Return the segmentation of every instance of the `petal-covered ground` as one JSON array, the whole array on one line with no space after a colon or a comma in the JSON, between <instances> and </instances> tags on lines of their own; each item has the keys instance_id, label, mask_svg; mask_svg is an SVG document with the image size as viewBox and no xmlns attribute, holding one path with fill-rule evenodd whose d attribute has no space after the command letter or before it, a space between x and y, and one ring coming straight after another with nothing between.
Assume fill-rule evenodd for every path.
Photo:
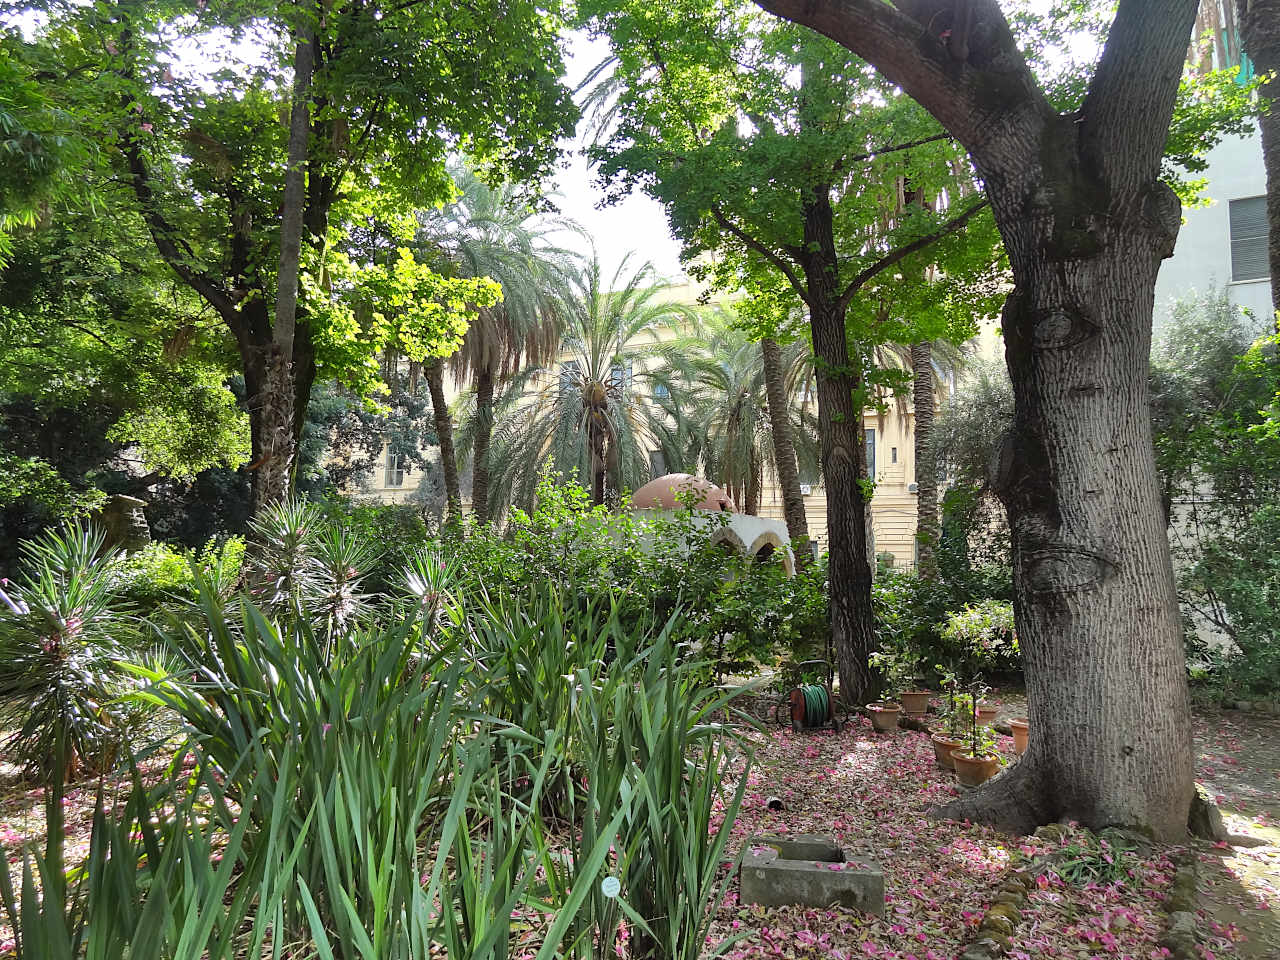
<instances>
[{"instance_id":1,"label":"petal-covered ground","mask_svg":"<svg viewBox=\"0 0 1280 960\"><path fill-rule=\"evenodd\" d=\"M794 734L787 729L752 735L758 752L743 807L733 831L735 850L754 835L826 834L834 836L850 856L875 858L884 869L887 904L883 920L844 909L761 908L739 904L732 892L719 913L715 936L746 933L728 952L732 958L897 958L901 960L952 960L970 940L1010 866L1051 849L1038 838L1012 838L982 826L928 819L926 810L958 794L953 775L937 767L932 746L924 734L903 730L879 736L860 718L838 733ZM1011 944L1011 956L1021 958L1145 958L1162 956L1157 946L1164 918L1158 904L1175 871L1163 850L1146 859L1132 859L1129 882L1110 886L1073 887L1049 873L1040 877ZM999 738L1007 755L1012 755L1012 739ZM770 809L773 797L782 800L782 810Z\"/></svg>"},{"instance_id":2,"label":"petal-covered ground","mask_svg":"<svg viewBox=\"0 0 1280 960\"><path fill-rule=\"evenodd\" d=\"M745 734L757 753L729 850L734 855L755 834L825 834L835 836L852 858L875 858L885 871L887 902L883 920L841 909L762 908L739 904L735 882L717 914L712 940L740 936L727 953L736 960L767 958L952 960L970 939L1010 865L1050 850L1052 844L1036 838L1012 838L978 825L930 820L925 811L958 793L952 774L937 767L928 737L905 729L879 736L860 718L838 733L797 734L778 728ZM1231 838L1224 844L1196 843L1201 865L1203 956L1207 959L1275 960L1280 957L1280 718L1213 711L1196 715L1199 778L1220 803ZM1125 882L1079 887L1048 873L1039 877L1011 943L1010 955L1020 960L1045 958L1158 960L1166 954L1158 945L1164 917L1160 904L1172 879L1174 848L1123 859ZM12 864L18 842L43 838L43 793L17 780L14 769L0 766L0 840ZM95 790L86 784L69 792L65 804L69 862L86 853ZM1015 697L1002 710L1006 717L1023 712ZM1012 740L1001 737L1001 748L1012 757ZM0 929L0 954L4 954L6 935Z\"/></svg>"}]
</instances>

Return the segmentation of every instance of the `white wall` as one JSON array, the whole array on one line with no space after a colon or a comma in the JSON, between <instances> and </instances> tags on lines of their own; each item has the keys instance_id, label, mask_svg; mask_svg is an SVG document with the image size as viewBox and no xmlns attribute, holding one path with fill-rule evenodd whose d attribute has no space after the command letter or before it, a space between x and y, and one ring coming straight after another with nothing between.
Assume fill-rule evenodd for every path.
<instances>
[{"instance_id":1,"label":"white wall","mask_svg":"<svg viewBox=\"0 0 1280 960\"><path fill-rule=\"evenodd\" d=\"M1201 176L1209 180L1205 193L1212 199L1210 206L1183 210L1183 222L1173 256L1163 263L1157 280L1154 325L1158 330L1169 316L1172 303L1194 291L1209 291L1225 287L1231 300L1265 318L1272 313L1268 278L1236 283L1231 282L1231 262L1228 201L1264 195L1266 190L1260 135L1255 131L1251 137L1229 137L1208 154L1209 167Z\"/></svg>"}]
</instances>

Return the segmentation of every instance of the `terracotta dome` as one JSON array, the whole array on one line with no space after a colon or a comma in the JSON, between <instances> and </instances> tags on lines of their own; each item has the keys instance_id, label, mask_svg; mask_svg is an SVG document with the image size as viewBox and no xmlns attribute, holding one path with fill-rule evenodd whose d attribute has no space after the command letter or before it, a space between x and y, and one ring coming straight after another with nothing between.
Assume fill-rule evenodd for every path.
<instances>
[{"instance_id":1,"label":"terracotta dome","mask_svg":"<svg viewBox=\"0 0 1280 960\"><path fill-rule=\"evenodd\" d=\"M695 505L697 509L735 513L737 509L730 497L722 488L705 479L682 473L674 473L650 481L634 493L631 501L633 509L678 509L681 505L676 495L692 490L702 495L702 500Z\"/></svg>"}]
</instances>

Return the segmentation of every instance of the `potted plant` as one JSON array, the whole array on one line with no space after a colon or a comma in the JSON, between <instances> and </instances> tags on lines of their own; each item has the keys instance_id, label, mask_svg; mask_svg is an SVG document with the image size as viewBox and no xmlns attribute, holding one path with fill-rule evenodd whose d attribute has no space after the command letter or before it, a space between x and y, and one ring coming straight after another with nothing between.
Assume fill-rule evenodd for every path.
<instances>
[{"instance_id":1,"label":"potted plant","mask_svg":"<svg viewBox=\"0 0 1280 960\"><path fill-rule=\"evenodd\" d=\"M899 694L898 698L906 714L910 716L924 716L928 711L929 701L931 694L929 690L920 686L921 676L918 671L920 667L920 659L917 655L904 654L903 665L905 676L905 688Z\"/></svg>"},{"instance_id":2,"label":"potted plant","mask_svg":"<svg viewBox=\"0 0 1280 960\"><path fill-rule=\"evenodd\" d=\"M871 666L880 672L884 681L884 694L881 700L867 706L875 728L879 732L886 732L897 727L901 712L916 713L909 706L905 707L893 702L895 696L902 699L904 706L907 702L900 692L913 681L918 659L897 643L893 643L872 654L869 659ZM924 703L927 709L927 691Z\"/></svg>"},{"instance_id":3,"label":"potted plant","mask_svg":"<svg viewBox=\"0 0 1280 960\"><path fill-rule=\"evenodd\" d=\"M954 672L942 671L941 685L946 694L942 710L943 729L931 731L931 738L935 751L935 756L939 765L947 769L955 769L950 752L963 746L963 733L969 722L968 718L969 706L965 699L957 695L958 681Z\"/></svg>"},{"instance_id":4,"label":"potted plant","mask_svg":"<svg viewBox=\"0 0 1280 960\"><path fill-rule=\"evenodd\" d=\"M1028 742L1028 722L1026 717L1020 717L1010 721L1015 750L1018 755L1022 755L1027 748Z\"/></svg>"},{"instance_id":5,"label":"potted plant","mask_svg":"<svg viewBox=\"0 0 1280 960\"><path fill-rule=\"evenodd\" d=\"M971 713L969 728L963 746L953 750L951 754L958 780L962 785L972 787L977 786L989 779L999 770L1001 763L994 738L989 728L979 722L977 716L978 694L976 690L970 693Z\"/></svg>"},{"instance_id":6,"label":"potted plant","mask_svg":"<svg viewBox=\"0 0 1280 960\"><path fill-rule=\"evenodd\" d=\"M874 730L879 733L889 732L898 727L901 711L901 707L896 703L884 701L878 701L866 705Z\"/></svg>"},{"instance_id":7,"label":"potted plant","mask_svg":"<svg viewBox=\"0 0 1280 960\"><path fill-rule=\"evenodd\" d=\"M983 700L976 703L976 719L979 724L988 725L994 722L997 717L999 709L997 705Z\"/></svg>"}]
</instances>

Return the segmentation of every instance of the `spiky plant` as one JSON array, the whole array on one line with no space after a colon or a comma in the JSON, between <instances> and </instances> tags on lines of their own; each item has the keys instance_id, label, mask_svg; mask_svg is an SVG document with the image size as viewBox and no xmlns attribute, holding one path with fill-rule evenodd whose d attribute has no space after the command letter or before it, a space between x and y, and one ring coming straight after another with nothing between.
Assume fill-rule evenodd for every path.
<instances>
[{"instance_id":1,"label":"spiky plant","mask_svg":"<svg viewBox=\"0 0 1280 960\"><path fill-rule=\"evenodd\" d=\"M52 529L24 545L22 555L23 574L9 587L13 604L0 607L0 728L12 731L2 745L3 752L46 783L72 778L82 769L100 770L110 764L118 746L120 710L117 700L128 684L117 665L137 639L136 626L117 593L114 569L120 554L104 549L103 533L88 525L76 523Z\"/></svg>"}]
</instances>

